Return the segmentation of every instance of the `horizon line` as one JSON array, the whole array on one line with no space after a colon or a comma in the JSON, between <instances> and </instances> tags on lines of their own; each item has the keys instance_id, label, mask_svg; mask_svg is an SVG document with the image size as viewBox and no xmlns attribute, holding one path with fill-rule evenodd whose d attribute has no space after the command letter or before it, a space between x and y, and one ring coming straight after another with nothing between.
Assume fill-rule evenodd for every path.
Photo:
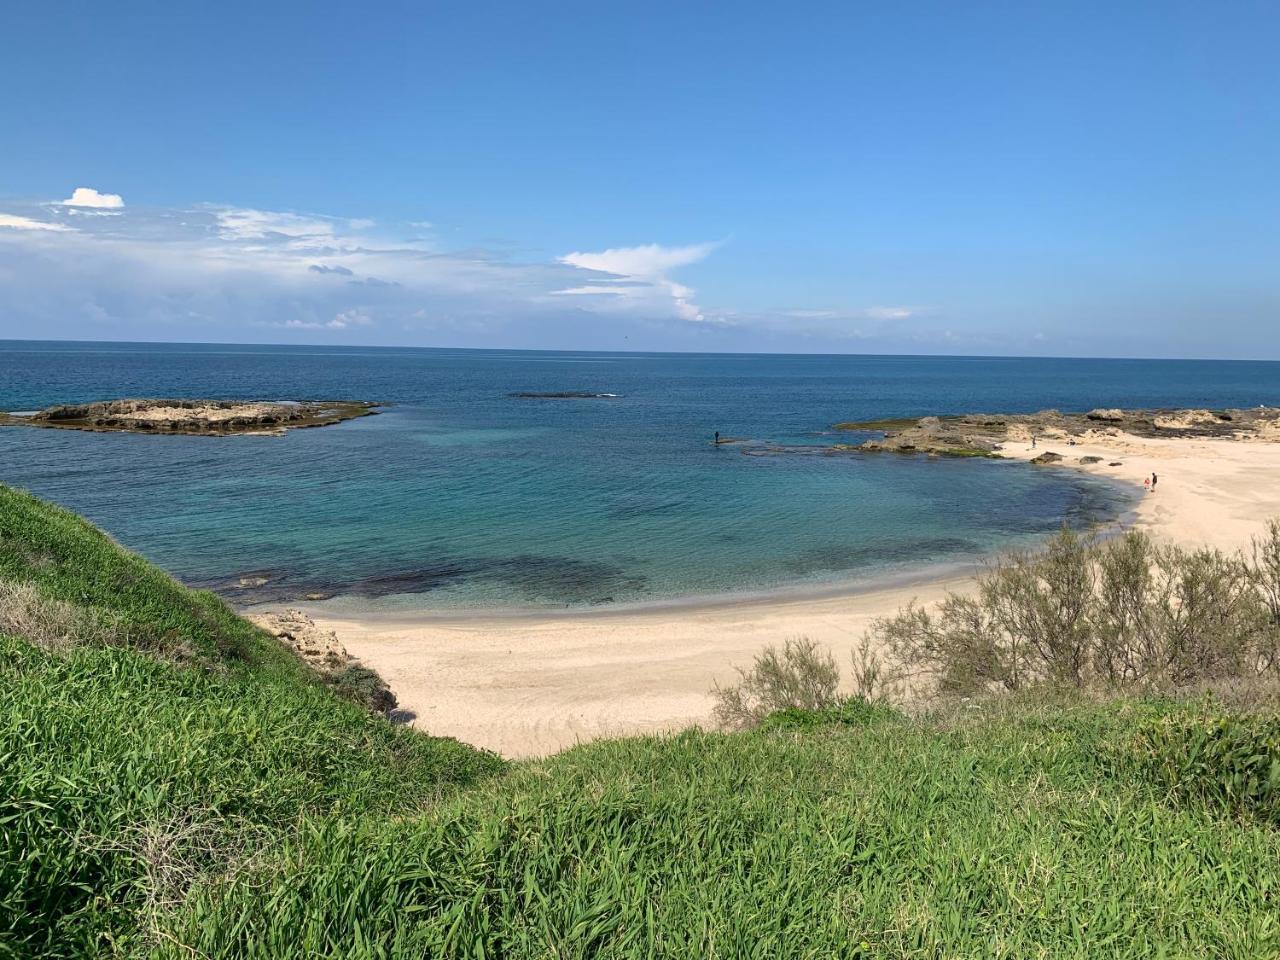
<instances>
[{"instance_id":1,"label":"horizon line","mask_svg":"<svg viewBox=\"0 0 1280 960\"><path fill-rule=\"evenodd\" d=\"M429 346L343 343L338 344L226 341L147 340L0 337L0 343L49 344L107 344L125 346L253 347L340 350L356 349L382 351L408 350L469 352L560 353L683 356L768 357L834 357L1005 360L1087 360L1165 362L1280 363L1280 358L1198 357L1102 356L1047 354L922 353L799 351L699 351L562 348Z\"/></svg>"}]
</instances>

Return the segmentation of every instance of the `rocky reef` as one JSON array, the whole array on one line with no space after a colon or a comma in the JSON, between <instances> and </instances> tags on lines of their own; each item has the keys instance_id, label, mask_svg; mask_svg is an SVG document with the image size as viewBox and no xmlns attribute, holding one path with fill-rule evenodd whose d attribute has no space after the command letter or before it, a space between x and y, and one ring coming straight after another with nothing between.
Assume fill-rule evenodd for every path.
<instances>
[{"instance_id":1,"label":"rocky reef","mask_svg":"<svg viewBox=\"0 0 1280 960\"><path fill-rule=\"evenodd\" d=\"M1063 413L1052 409L1032 414L977 414L868 421L852 421L835 424L835 430L872 435L859 444L836 444L833 449L927 454L939 456L998 457L1003 444L1010 442L1030 442L1032 438L1063 441L1123 433L1144 437L1258 437L1280 440L1280 408L1261 407L1245 409L1171 409L1145 410L1095 409L1085 413ZM1031 462L1048 463L1063 459L1061 455L1042 455Z\"/></svg>"},{"instance_id":2,"label":"rocky reef","mask_svg":"<svg viewBox=\"0 0 1280 960\"><path fill-rule=\"evenodd\" d=\"M99 402L55 406L30 414L0 413L0 425L20 425L90 431L219 436L242 435L279 435L290 429L328 425L374 413L379 404L366 401L260 401L185 399L119 399Z\"/></svg>"},{"instance_id":3,"label":"rocky reef","mask_svg":"<svg viewBox=\"0 0 1280 960\"><path fill-rule=\"evenodd\" d=\"M526 399L618 399L620 395L612 393L600 393L577 391L559 391L547 392L519 391L508 394L511 398Z\"/></svg>"}]
</instances>

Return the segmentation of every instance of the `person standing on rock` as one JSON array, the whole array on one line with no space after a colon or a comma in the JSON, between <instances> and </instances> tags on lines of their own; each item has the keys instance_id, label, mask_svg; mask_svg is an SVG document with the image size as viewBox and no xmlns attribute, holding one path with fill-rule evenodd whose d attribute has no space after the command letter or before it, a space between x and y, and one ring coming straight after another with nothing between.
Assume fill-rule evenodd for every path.
<instances>
[{"instance_id":1,"label":"person standing on rock","mask_svg":"<svg viewBox=\"0 0 1280 960\"><path fill-rule=\"evenodd\" d=\"M717 430L714 435L714 441L715 445L720 445L721 441L720 440L720 434Z\"/></svg>"}]
</instances>

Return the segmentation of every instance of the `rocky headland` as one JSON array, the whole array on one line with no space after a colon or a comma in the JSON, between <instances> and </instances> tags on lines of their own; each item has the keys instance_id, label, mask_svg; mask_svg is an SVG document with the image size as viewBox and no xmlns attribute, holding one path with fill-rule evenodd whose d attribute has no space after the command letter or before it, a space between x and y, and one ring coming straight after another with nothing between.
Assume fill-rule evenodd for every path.
<instances>
[{"instance_id":1,"label":"rocky headland","mask_svg":"<svg viewBox=\"0 0 1280 960\"><path fill-rule=\"evenodd\" d=\"M837 450L880 451L962 457L1000 457L1004 444L1032 442L1072 445L1090 440L1127 435L1148 438L1184 437L1280 440L1280 407L1258 407L1246 409L1171 409L1145 410L1095 409L1085 413L1063 413L1052 409L1032 414L977 414L885 420L844 422L833 425L839 431L871 434L862 442L835 444ZM1031 461L1035 463L1053 463L1064 459L1063 453L1047 450Z\"/></svg>"},{"instance_id":2,"label":"rocky headland","mask_svg":"<svg viewBox=\"0 0 1280 960\"><path fill-rule=\"evenodd\" d=\"M330 425L374 413L379 404L365 401L261 401L186 399L119 399L91 403L54 406L34 413L0 413L0 425L19 425L88 431L217 436L244 435L279 435L290 429Z\"/></svg>"}]
</instances>

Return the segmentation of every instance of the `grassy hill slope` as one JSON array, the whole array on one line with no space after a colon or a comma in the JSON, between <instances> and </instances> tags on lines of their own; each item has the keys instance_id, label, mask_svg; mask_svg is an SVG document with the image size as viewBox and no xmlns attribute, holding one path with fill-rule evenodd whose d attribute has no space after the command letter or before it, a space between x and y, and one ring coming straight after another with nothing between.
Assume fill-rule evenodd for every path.
<instances>
[{"instance_id":1,"label":"grassy hill slope","mask_svg":"<svg viewBox=\"0 0 1280 960\"><path fill-rule=\"evenodd\" d=\"M457 743L398 728L339 697L211 595L191 593L70 514L0 487L0 950L0 956L327 957L1251 957L1280 955L1280 813L1268 777L1280 788L1280 727L1271 715L1231 714L1211 702L1009 699L914 719L852 701L835 711L788 714L755 731L622 739L588 745L539 762L508 764Z\"/></svg>"}]
</instances>

